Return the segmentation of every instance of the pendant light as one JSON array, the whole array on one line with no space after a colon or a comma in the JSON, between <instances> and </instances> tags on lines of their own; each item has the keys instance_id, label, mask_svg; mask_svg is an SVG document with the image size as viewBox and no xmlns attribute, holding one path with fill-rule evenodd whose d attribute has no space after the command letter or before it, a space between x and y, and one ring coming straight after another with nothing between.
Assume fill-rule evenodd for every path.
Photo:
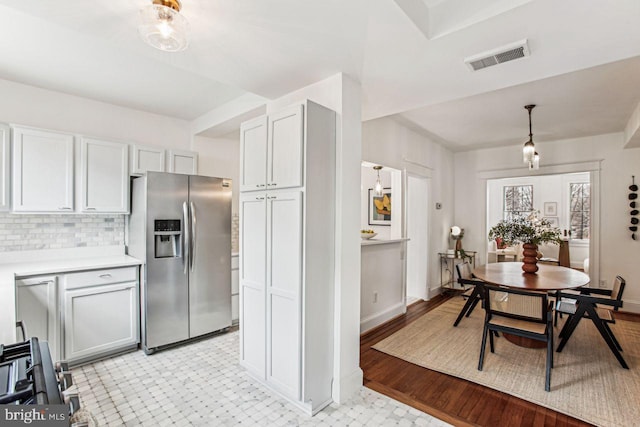
<instances>
[{"instance_id":1,"label":"pendant light","mask_svg":"<svg viewBox=\"0 0 640 427\"><path fill-rule=\"evenodd\" d=\"M175 52L185 50L188 45L188 41L189 24L185 17L179 13L181 8L181 4L179 0L152 0L152 4L143 8L140 12L140 16L141 22L138 28L139 33L142 39L151 46L157 49L168 52Z\"/></svg>"},{"instance_id":2,"label":"pendant light","mask_svg":"<svg viewBox=\"0 0 640 427\"><path fill-rule=\"evenodd\" d=\"M533 161L529 163L529 170L538 170L539 168L539 155L537 151L534 154Z\"/></svg>"},{"instance_id":3,"label":"pendant light","mask_svg":"<svg viewBox=\"0 0 640 427\"><path fill-rule=\"evenodd\" d=\"M374 194L377 196L382 196L383 194L383 188L380 176L380 171L382 168L382 166L374 166L373 169L377 171L377 177L376 182L374 188Z\"/></svg>"},{"instance_id":4,"label":"pendant light","mask_svg":"<svg viewBox=\"0 0 640 427\"><path fill-rule=\"evenodd\" d=\"M526 105L524 108L528 110L529 118L529 140L524 144L523 151L523 162L528 163L531 169L536 154L535 147L532 137L533 136L532 132L531 117L531 110L537 105Z\"/></svg>"}]
</instances>

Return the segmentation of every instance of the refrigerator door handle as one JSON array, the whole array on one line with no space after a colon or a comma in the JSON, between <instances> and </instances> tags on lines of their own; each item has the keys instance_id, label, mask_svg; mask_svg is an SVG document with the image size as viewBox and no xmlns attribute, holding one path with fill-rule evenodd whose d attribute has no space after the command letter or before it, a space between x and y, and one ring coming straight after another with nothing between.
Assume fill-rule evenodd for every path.
<instances>
[{"instance_id":1,"label":"refrigerator door handle","mask_svg":"<svg viewBox=\"0 0 640 427\"><path fill-rule=\"evenodd\" d=\"M195 206L193 202L190 202L191 224L191 231L190 235L191 239L190 270L193 272L194 262L196 255L197 234L196 233L196 219Z\"/></svg>"},{"instance_id":2,"label":"refrigerator door handle","mask_svg":"<svg viewBox=\"0 0 640 427\"><path fill-rule=\"evenodd\" d=\"M190 240L190 231L188 213L188 206L186 200L183 204L183 258L184 274L186 275L188 271L189 262L190 256L190 248L191 244Z\"/></svg>"}]
</instances>

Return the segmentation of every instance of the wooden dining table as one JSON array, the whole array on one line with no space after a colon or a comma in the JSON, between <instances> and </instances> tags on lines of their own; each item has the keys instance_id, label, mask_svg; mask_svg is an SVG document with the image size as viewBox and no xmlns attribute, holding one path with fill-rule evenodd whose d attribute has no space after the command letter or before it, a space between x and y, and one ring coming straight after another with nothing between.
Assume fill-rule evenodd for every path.
<instances>
[{"instance_id":1,"label":"wooden dining table","mask_svg":"<svg viewBox=\"0 0 640 427\"><path fill-rule=\"evenodd\" d=\"M552 291L574 289L588 284L590 280L588 275L581 271L565 267L546 264L538 264L539 269L537 273L532 274L523 272L522 268L522 262L501 262L481 265L472 270L475 277L491 284L513 288L536 291Z\"/></svg>"},{"instance_id":2,"label":"wooden dining table","mask_svg":"<svg viewBox=\"0 0 640 427\"><path fill-rule=\"evenodd\" d=\"M581 271L565 267L545 264L538 264L539 270L535 273L525 273L522 269L522 262L502 262L477 266L472 272L475 277L488 283L496 285L532 291L560 291L578 288L588 284L590 280L588 275ZM544 342L540 342L517 336L503 334L507 340L523 347L536 348L547 346Z\"/></svg>"}]
</instances>

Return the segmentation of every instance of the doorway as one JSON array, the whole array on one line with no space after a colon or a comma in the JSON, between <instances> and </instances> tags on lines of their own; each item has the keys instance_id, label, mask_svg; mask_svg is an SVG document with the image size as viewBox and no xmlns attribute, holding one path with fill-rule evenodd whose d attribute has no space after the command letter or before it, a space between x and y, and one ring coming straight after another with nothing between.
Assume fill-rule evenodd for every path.
<instances>
[{"instance_id":1,"label":"doorway","mask_svg":"<svg viewBox=\"0 0 640 427\"><path fill-rule=\"evenodd\" d=\"M545 218L555 227L561 230L563 239L568 242L568 249L569 267L588 270L592 230L591 223L595 205L591 196L592 181L590 172L541 175L487 180L487 231L500 220L513 215L527 214L531 211L539 211L539 216ZM540 250L545 258L560 259L558 245L547 244L541 246ZM489 242L487 258L488 262L496 261L494 242Z\"/></svg>"},{"instance_id":2,"label":"doorway","mask_svg":"<svg viewBox=\"0 0 640 427\"><path fill-rule=\"evenodd\" d=\"M406 304L408 305L418 300L428 300L429 296L428 277L428 212L429 180L425 177L407 173L406 186L406 237L408 238L406 256Z\"/></svg>"}]
</instances>

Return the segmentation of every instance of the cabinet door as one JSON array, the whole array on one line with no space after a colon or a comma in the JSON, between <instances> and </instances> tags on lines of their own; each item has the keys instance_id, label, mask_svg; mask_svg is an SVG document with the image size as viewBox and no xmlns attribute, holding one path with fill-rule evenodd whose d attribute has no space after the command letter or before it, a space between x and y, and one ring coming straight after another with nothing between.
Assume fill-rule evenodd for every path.
<instances>
[{"instance_id":1,"label":"cabinet door","mask_svg":"<svg viewBox=\"0 0 640 427\"><path fill-rule=\"evenodd\" d=\"M144 175L147 171L164 172L165 170L165 153L164 149L136 144L132 146L131 166L130 171L131 175L139 176Z\"/></svg>"},{"instance_id":2,"label":"cabinet door","mask_svg":"<svg viewBox=\"0 0 640 427\"><path fill-rule=\"evenodd\" d=\"M301 367L301 315L300 302L302 278L302 192L268 194L267 209L267 279L266 283L267 297L267 379L284 394L294 399L300 399Z\"/></svg>"},{"instance_id":3,"label":"cabinet door","mask_svg":"<svg viewBox=\"0 0 640 427\"><path fill-rule=\"evenodd\" d=\"M266 116L241 124L241 137L240 152L241 160L240 183L240 191L264 190L266 186L267 154L267 118Z\"/></svg>"},{"instance_id":4,"label":"cabinet door","mask_svg":"<svg viewBox=\"0 0 640 427\"><path fill-rule=\"evenodd\" d=\"M198 154L194 152L175 150L170 150L168 153L168 171L172 173L186 174L191 175L196 175L198 171Z\"/></svg>"},{"instance_id":5,"label":"cabinet door","mask_svg":"<svg viewBox=\"0 0 640 427\"><path fill-rule=\"evenodd\" d=\"M64 291L64 353L65 359L72 361L134 345L138 342L138 314L137 282L129 282L120 284L97 286Z\"/></svg>"},{"instance_id":6,"label":"cabinet door","mask_svg":"<svg viewBox=\"0 0 640 427\"><path fill-rule=\"evenodd\" d=\"M81 142L81 166L82 172L81 191L82 197L81 206L82 212L113 213L127 213L129 198L128 145L126 144L87 138L83 138Z\"/></svg>"},{"instance_id":7,"label":"cabinet door","mask_svg":"<svg viewBox=\"0 0 640 427\"><path fill-rule=\"evenodd\" d=\"M303 105L297 105L269 116L269 121L267 175L267 188L279 188L298 187L303 185Z\"/></svg>"},{"instance_id":8,"label":"cabinet door","mask_svg":"<svg viewBox=\"0 0 640 427\"><path fill-rule=\"evenodd\" d=\"M9 183L10 171L10 128L4 124L0 124L0 211L8 211L10 207L10 201L9 197L10 191Z\"/></svg>"},{"instance_id":9,"label":"cabinet door","mask_svg":"<svg viewBox=\"0 0 640 427\"><path fill-rule=\"evenodd\" d=\"M22 279L16 280L16 319L23 322L27 336L26 339L36 336L39 340L48 341L53 360L58 361L60 326L58 318L57 290L57 281L55 276Z\"/></svg>"},{"instance_id":10,"label":"cabinet door","mask_svg":"<svg viewBox=\"0 0 640 427\"><path fill-rule=\"evenodd\" d=\"M13 180L12 203L14 211L29 212L57 212L74 211L73 180L74 137L70 135L17 127L13 131Z\"/></svg>"},{"instance_id":11,"label":"cabinet door","mask_svg":"<svg viewBox=\"0 0 640 427\"><path fill-rule=\"evenodd\" d=\"M265 378L265 350L266 346L265 329L265 311L266 223L266 203L264 193L249 193L241 196L240 203L240 229L239 233L241 252L239 269L240 279L240 358L244 366L262 378Z\"/></svg>"}]
</instances>

